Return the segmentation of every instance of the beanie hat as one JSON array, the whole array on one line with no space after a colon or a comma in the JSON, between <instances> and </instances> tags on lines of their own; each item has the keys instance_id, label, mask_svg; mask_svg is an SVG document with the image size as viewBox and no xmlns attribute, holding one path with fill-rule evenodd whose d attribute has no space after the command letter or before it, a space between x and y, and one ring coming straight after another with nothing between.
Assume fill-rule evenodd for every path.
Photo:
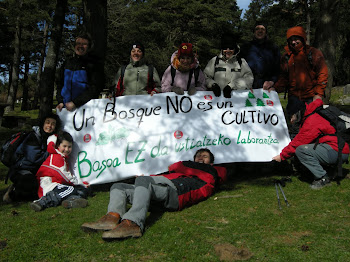
<instances>
[{"instance_id":1,"label":"beanie hat","mask_svg":"<svg viewBox=\"0 0 350 262\"><path fill-rule=\"evenodd\" d=\"M298 36L302 38L302 40L303 38L305 43L306 41L306 33L303 27L299 26L294 27L290 28L287 31L287 40L292 36Z\"/></svg>"},{"instance_id":2,"label":"beanie hat","mask_svg":"<svg viewBox=\"0 0 350 262\"><path fill-rule=\"evenodd\" d=\"M130 51L130 53L133 48L139 48L142 52L144 57L145 53L145 49L142 43L141 43L137 41L135 41L132 45Z\"/></svg>"},{"instance_id":3,"label":"beanie hat","mask_svg":"<svg viewBox=\"0 0 350 262\"><path fill-rule=\"evenodd\" d=\"M290 117L294 114L295 114L299 111L305 109L306 105L305 106L305 102L301 101L298 97L292 96L290 98L289 96L287 107L286 109L289 116Z\"/></svg>"},{"instance_id":4,"label":"beanie hat","mask_svg":"<svg viewBox=\"0 0 350 262\"><path fill-rule=\"evenodd\" d=\"M178 51L178 56L179 58L183 56L185 56L194 57L193 50L193 45L190 43L182 43L179 48Z\"/></svg>"},{"instance_id":5,"label":"beanie hat","mask_svg":"<svg viewBox=\"0 0 350 262\"><path fill-rule=\"evenodd\" d=\"M253 31L254 32L256 27L259 25L263 26L265 29L267 34L267 24L266 26L265 22L261 21L256 21L254 26Z\"/></svg>"},{"instance_id":6,"label":"beanie hat","mask_svg":"<svg viewBox=\"0 0 350 262\"><path fill-rule=\"evenodd\" d=\"M223 34L221 38L221 50L226 50L227 48L231 50L236 50L238 49L236 37L232 34Z\"/></svg>"}]
</instances>

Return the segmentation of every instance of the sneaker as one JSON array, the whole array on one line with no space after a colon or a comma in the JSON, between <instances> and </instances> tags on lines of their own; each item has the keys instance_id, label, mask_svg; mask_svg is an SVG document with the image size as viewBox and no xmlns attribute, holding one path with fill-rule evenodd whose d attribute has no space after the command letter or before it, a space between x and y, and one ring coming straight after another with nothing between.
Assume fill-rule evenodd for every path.
<instances>
[{"instance_id":1,"label":"sneaker","mask_svg":"<svg viewBox=\"0 0 350 262\"><path fill-rule=\"evenodd\" d=\"M97 221L95 222L84 223L81 227L82 230L86 232L87 232L108 231L114 229L119 224L120 220L120 216L118 213L112 212L110 212L104 216Z\"/></svg>"},{"instance_id":2,"label":"sneaker","mask_svg":"<svg viewBox=\"0 0 350 262\"><path fill-rule=\"evenodd\" d=\"M135 223L133 221L125 219L115 228L113 230L104 232L102 235L102 239L107 241L110 240L118 239L122 239L130 237L136 238L142 236L141 228Z\"/></svg>"},{"instance_id":3,"label":"sneaker","mask_svg":"<svg viewBox=\"0 0 350 262\"><path fill-rule=\"evenodd\" d=\"M29 204L30 208L34 210L36 212L42 211L44 208L40 203L39 200L35 200L37 201L34 201Z\"/></svg>"},{"instance_id":4,"label":"sneaker","mask_svg":"<svg viewBox=\"0 0 350 262\"><path fill-rule=\"evenodd\" d=\"M63 207L68 209L73 208L83 208L87 206L88 205L88 201L86 199L78 197L71 197L61 202Z\"/></svg>"},{"instance_id":5,"label":"sneaker","mask_svg":"<svg viewBox=\"0 0 350 262\"><path fill-rule=\"evenodd\" d=\"M310 184L311 189L313 189L317 190L323 188L325 186L330 186L331 184L331 182L327 176L320 179L316 180L313 181L311 185Z\"/></svg>"}]
</instances>

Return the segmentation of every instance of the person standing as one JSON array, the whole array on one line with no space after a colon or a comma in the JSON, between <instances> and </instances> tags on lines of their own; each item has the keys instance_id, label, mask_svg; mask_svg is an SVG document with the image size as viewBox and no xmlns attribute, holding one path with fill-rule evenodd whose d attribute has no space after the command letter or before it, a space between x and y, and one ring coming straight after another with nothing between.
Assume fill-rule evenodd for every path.
<instances>
[{"instance_id":1,"label":"person standing","mask_svg":"<svg viewBox=\"0 0 350 262\"><path fill-rule=\"evenodd\" d=\"M124 65L120 67L115 78L114 84L115 90L115 96L136 95L143 95L148 94L152 95L160 92L160 78L156 69L151 65L147 65L144 59L145 53L145 49L142 43L136 41L131 45L130 52L130 60L128 65Z\"/></svg>"},{"instance_id":2,"label":"person standing","mask_svg":"<svg viewBox=\"0 0 350 262\"><path fill-rule=\"evenodd\" d=\"M178 50L173 53L171 57L171 64L165 71L163 75L161 84L163 92L174 92L179 95L183 95L184 91L188 91L188 95L192 95L199 91L205 91L205 77L202 71L199 66L199 62L195 55L193 51L193 45L190 43L183 43L179 46Z\"/></svg>"},{"instance_id":3,"label":"person standing","mask_svg":"<svg viewBox=\"0 0 350 262\"><path fill-rule=\"evenodd\" d=\"M221 53L211 59L204 70L204 73L206 77L206 83L208 90L212 90L215 96L219 97L222 91L225 98L230 98L232 90L251 89L253 82L253 74L250 68L245 59L240 57L240 49L234 36L230 34L226 34L221 37Z\"/></svg>"},{"instance_id":4,"label":"person standing","mask_svg":"<svg viewBox=\"0 0 350 262\"><path fill-rule=\"evenodd\" d=\"M60 70L58 83L57 84L57 92L56 96L58 103L56 109L60 111L65 107L69 111L73 111L78 107L82 106L92 99L97 99L102 88L101 87L104 83L102 78L103 74L101 71L104 67L99 63L99 59L91 54L92 46L92 40L88 34L81 34L75 38L74 56L67 60Z\"/></svg>"},{"instance_id":5,"label":"person standing","mask_svg":"<svg viewBox=\"0 0 350 262\"><path fill-rule=\"evenodd\" d=\"M288 104L293 103L295 97L304 102L309 103L319 98L322 99L324 96L324 91L326 87L328 79L328 69L323 55L321 51L306 44L306 33L303 27L298 26L288 29L286 34L287 38L287 45L284 47L285 51L281 58L281 73L275 87L276 91L279 92L285 91L288 95ZM290 119L291 115L287 109L288 116Z\"/></svg>"},{"instance_id":6,"label":"person standing","mask_svg":"<svg viewBox=\"0 0 350 262\"><path fill-rule=\"evenodd\" d=\"M254 76L253 89L262 88L265 90L273 90L274 85L278 79L280 67L280 52L277 46L268 38L266 24L260 21L257 21L253 30L253 40L246 44L242 46L242 56L247 62L252 71Z\"/></svg>"}]
</instances>

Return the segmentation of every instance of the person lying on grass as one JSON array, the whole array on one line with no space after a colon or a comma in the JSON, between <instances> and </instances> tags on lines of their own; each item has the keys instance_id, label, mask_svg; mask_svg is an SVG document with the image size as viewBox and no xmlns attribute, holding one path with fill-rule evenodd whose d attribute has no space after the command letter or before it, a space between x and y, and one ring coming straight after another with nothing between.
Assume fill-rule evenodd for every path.
<instances>
[{"instance_id":1,"label":"person lying on grass","mask_svg":"<svg viewBox=\"0 0 350 262\"><path fill-rule=\"evenodd\" d=\"M36 174L39 184L38 195L40 199L34 201L29 205L33 210L37 212L49 207L54 207L62 204L63 207L67 208L86 207L88 203L86 199L88 192L86 185L79 185L76 176L70 172L67 160L72 150L73 138L68 132L60 131L57 136L55 135L50 136L47 141L48 143L47 150L50 154L49 156L41 166Z\"/></svg>"},{"instance_id":2,"label":"person lying on grass","mask_svg":"<svg viewBox=\"0 0 350 262\"><path fill-rule=\"evenodd\" d=\"M214 156L208 148L202 148L197 151L194 156L194 161L183 161L177 162L169 166L168 172L157 175L145 176L140 176L136 177L134 185L123 183L116 183L111 186L110 193L110 199L108 207L108 213L96 222L85 223L80 227L87 232L105 231L101 237L105 240L121 239L129 237L141 237L145 227L145 221L150 204L155 202L168 210L181 210L186 207L197 203L204 200L213 194L218 185L226 181L227 178L226 169L222 167L213 166L214 160ZM127 212L126 207L128 202L133 205Z\"/></svg>"},{"instance_id":3,"label":"person lying on grass","mask_svg":"<svg viewBox=\"0 0 350 262\"><path fill-rule=\"evenodd\" d=\"M289 112L292 124L297 123L301 126L299 132L291 142L283 149L281 153L273 158L273 160L280 162L289 158L295 155L300 162L306 169L312 173L314 180L310 186L313 189L320 189L331 183L329 176L324 168L324 166L336 164L338 159L338 138L335 134L336 130L326 119L314 111L323 105L323 101L321 99L317 99L309 104L308 105L304 102L293 96L287 106L287 111ZM346 142L342 152L342 161L345 162L349 156L349 146Z\"/></svg>"}]
</instances>

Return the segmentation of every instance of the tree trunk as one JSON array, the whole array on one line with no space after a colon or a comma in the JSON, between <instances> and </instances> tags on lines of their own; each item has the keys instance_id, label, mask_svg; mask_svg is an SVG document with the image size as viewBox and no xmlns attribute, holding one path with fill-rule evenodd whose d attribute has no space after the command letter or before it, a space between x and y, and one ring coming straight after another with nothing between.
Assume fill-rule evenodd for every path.
<instances>
[{"instance_id":1,"label":"tree trunk","mask_svg":"<svg viewBox=\"0 0 350 262\"><path fill-rule=\"evenodd\" d=\"M22 84L23 88L22 103L21 107L21 111L27 111L28 109L28 79L29 69L30 59L30 55L28 52L25 56L25 70Z\"/></svg>"},{"instance_id":2,"label":"tree trunk","mask_svg":"<svg viewBox=\"0 0 350 262\"><path fill-rule=\"evenodd\" d=\"M21 31L20 14L19 14L16 19L16 27L14 41L14 50L13 63L11 73L11 85L9 86L9 90L7 99L7 103L10 105L5 108L5 112L13 111L16 99L16 97L18 86L19 77L20 57L20 53L21 35ZM20 0L19 2L18 0L18 6L20 10L23 4L22 0Z\"/></svg>"},{"instance_id":3,"label":"tree trunk","mask_svg":"<svg viewBox=\"0 0 350 262\"><path fill-rule=\"evenodd\" d=\"M34 93L34 97L31 109L37 109L38 107L39 96L40 86L42 71L46 53L47 40L48 28L48 22L45 22L45 25L43 35L43 41L42 46L40 52L40 59L38 67L37 78L36 76L37 81L36 86Z\"/></svg>"},{"instance_id":4,"label":"tree trunk","mask_svg":"<svg viewBox=\"0 0 350 262\"><path fill-rule=\"evenodd\" d=\"M65 14L67 6L67 0L61 0L57 1L53 21L53 25L51 35L49 42L49 47L45 63L45 66L40 83L40 94L41 98L40 100L39 119L42 119L47 113L52 112L54 87L56 67L58 56L62 35L63 27L65 20Z\"/></svg>"},{"instance_id":5,"label":"tree trunk","mask_svg":"<svg viewBox=\"0 0 350 262\"><path fill-rule=\"evenodd\" d=\"M107 43L107 0L83 0L84 20L84 24L88 33L90 34L94 42L94 48L93 53L97 56L102 67L104 66L104 62L106 53ZM99 88L104 86L104 73L101 69L101 76L97 78L100 79L101 83L98 83Z\"/></svg>"},{"instance_id":6,"label":"tree trunk","mask_svg":"<svg viewBox=\"0 0 350 262\"><path fill-rule=\"evenodd\" d=\"M337 24L337 17L339 0L320 0L319 3L320 9L319 11L321 15L319 21L317 28L316 27L315 41L314 45L319 48L322 52L325 58L328 68L328 74L329 74L327 86L325 92L325 103L328 105L331 94L331 90L333 83L333 78L335 71L336 54Z\"/></svg>"}]
</instances>

